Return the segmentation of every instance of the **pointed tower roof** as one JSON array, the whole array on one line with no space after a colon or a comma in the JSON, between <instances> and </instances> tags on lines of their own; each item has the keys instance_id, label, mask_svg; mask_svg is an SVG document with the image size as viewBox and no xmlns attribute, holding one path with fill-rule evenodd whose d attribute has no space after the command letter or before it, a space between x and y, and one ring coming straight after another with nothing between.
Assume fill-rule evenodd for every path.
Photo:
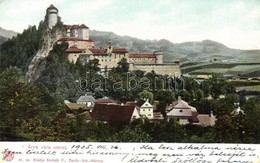
<instances>
[{"instance_id":1,"label":"pointed tower roof","mask_svg":"<svg viewBox=\"0 0 260 163\"><path fill-rule=\"evenodd\" d=\"M47 9L47 10L54 9L58 10L52 3Z\"/></svg>"}]
</instances>

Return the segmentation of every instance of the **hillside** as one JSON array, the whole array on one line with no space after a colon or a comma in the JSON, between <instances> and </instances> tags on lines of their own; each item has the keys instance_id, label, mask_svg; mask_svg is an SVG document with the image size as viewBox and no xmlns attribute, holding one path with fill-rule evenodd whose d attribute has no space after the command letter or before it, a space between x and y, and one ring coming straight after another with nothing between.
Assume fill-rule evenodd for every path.
<instances>
[{"instance_id":1,"label":"hillside","mask_svg":"<svg viewBox=\"0 0 260 163\"><path fill-rule=\"evenodd\" d=\"M152 52L156 50L160 49L164 52L165 56L165 62L172 62L179 59L182 63L187 62L209 62L215 59L219 61L226 62L260 62L260 50L244 50L232 49L220 43L213 41L209 40L205 40L200 42L195 42L173 43L169 41L164 39L158 40L142 40L137 38L126 36L119 36L112 32L107 32L92 30L90 33L90 38L95 41L96 47L106 47L107 43L106 42L110 39L115 47L123 47L127 48L131 52Z\"/></svg>"},{"instance_id":2,"label":"hillside","mask_svg":"<svg viewBox=\"0 0 260 163\"><path fill-rule=\"evenodd\" d=\"M1 36L0 37L0 45L4 42L8 40L8 38Z\"/></svg>"},{"instance_id":3,"label":"hillside","mask_svg":"<svg viewBox=\"0 0 260 163\"><path fill-rule=\"evenodd\" d=\"M12 37L17 35L19 33L17 33L13 31L4 29L0 27L0 45L4 42L8 40L8 38L12 38Z\"/></svg>"},{"instance_id":4,"label":"hillside","mask_svg":"<svg viewBox=\"0 0 260 163\"><path fill-rule=\"evenodd\" d=\"M17 35L18 33L11 30L7 30L0 27L0 36L7 38L12 38L12 37Z\"/></svg>"}]
</instances>

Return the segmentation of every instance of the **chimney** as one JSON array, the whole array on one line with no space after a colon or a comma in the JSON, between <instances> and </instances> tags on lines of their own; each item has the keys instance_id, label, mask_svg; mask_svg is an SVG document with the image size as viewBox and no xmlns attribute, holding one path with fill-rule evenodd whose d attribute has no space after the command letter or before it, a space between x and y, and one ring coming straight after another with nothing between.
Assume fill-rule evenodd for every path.
<instances>
[{"instance_id":1,"label":"chimney","mask_svg":"<svg viewBox=\"0 0 260 163\"><path fill-rule=\"evenodd\" d=\"M181 96L178 96L178 103L181 102L182 98L181 100Z\"/></svg>"},{"instance_id":2,"label":"chimney","mask_svg":"<svg viewBox=\"0 0 260 163\"><path fill-rule=\"evenodd\" d=\"M213 117L214 115L213 116L213 111L211 111L209 117Z\"/></svg>"}]
</instances>

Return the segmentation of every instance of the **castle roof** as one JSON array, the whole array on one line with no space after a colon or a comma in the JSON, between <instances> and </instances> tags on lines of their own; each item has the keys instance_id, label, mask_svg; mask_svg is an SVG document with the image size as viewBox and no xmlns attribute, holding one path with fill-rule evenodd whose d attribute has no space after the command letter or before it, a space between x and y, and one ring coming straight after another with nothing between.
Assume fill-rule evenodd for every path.
<instances>
[{"instance_id":1,"label":"castle roof","mask_svg":"<svg viewBox=\"0 0 260 163\"><path fill-rule=\"evenodd\" d=\"M129 58L155 58L157 57L153 54L145 54L135 53L131 53L133 54L129 54Z\"/></svg>"},{"instance_id":2,"label":"castle roof","mask_svg":"<svg viewBox=\"0 0 260 163\"><path fill-rule=\"evenodd\" d=\"M82 25L64 25L65 29L68 30L76 29L80 29L84 28L89 29L89 27L88 27L84 24L80 24Z\"/></svg>"},{"instance_id":3,"label":"castle roof","mask_svg":"<svg viewBox=\"0 0 260 163\"><path fill-rule=\"evenodd\" d=\"M127 49L123 48L114 48L112 52L113 53L128 53Z\"/></svg>"},{"instance_id":4,"label":"castle roof","mask_svg":"<svg viewBox=\"0 0 260 163\"><path fill-rule=\"evenodd\" d=\"M58 10L52 3L47 9L47 10L54 9Z\"/></svg>"},{"instance_id":5,"label":"castle roof","mask_svg":"<svg viewBox=\"0 0 260 163\"><path fill-rule=\"evenodd\" d=\"M102 49L90 48L92 49L88 49L95 55L108 55L106 51L106 49Z\"/></svg>"},{"instance_id":6,"label":"castle roof","mask_svg":"<svg viewBox=\"0 0 260 163\"><path fill-rule=\"evenodd\" d=\"M57 41L80 41L93 42L92 40L86 40L77 38L69 37L63 37L65 38L61 38Z\"/></svg>"},{"instance_id":7,"label":"castle roof","mask_svg":"<svg viewBox=\"0 0 260 163\"><path fill-rule=\"evenodd\" d=\"M69 48L65 51L68 53L81 53L84 51L80 49L75 46L73 46Z\"/></svg>"}]
</instances>

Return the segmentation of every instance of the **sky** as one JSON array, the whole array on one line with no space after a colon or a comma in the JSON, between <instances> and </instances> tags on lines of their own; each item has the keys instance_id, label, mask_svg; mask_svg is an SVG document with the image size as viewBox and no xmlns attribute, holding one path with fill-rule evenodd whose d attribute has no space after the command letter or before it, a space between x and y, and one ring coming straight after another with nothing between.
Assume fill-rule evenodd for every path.
<instances>
[{"instance_id":1,"label":"sky","mask_svg":"<svg viewBox=\"0 0 260 163\"><path fill-rule=\"evenodd\" d=\"M231 48L240 49L260 49L260 0L0 0L0 27L18 32L21 32L30 25L38 25L41 20L43 20L46 13L46 9L51 3L59 9L59 15L65 24L86 24L91 30L110 31L122 36L126 35L142 39L158 40L163 39L167 39L174 43L178 43L190 41L200 41L208 39L222 43Z\"/></svg>"}]
</instances>

